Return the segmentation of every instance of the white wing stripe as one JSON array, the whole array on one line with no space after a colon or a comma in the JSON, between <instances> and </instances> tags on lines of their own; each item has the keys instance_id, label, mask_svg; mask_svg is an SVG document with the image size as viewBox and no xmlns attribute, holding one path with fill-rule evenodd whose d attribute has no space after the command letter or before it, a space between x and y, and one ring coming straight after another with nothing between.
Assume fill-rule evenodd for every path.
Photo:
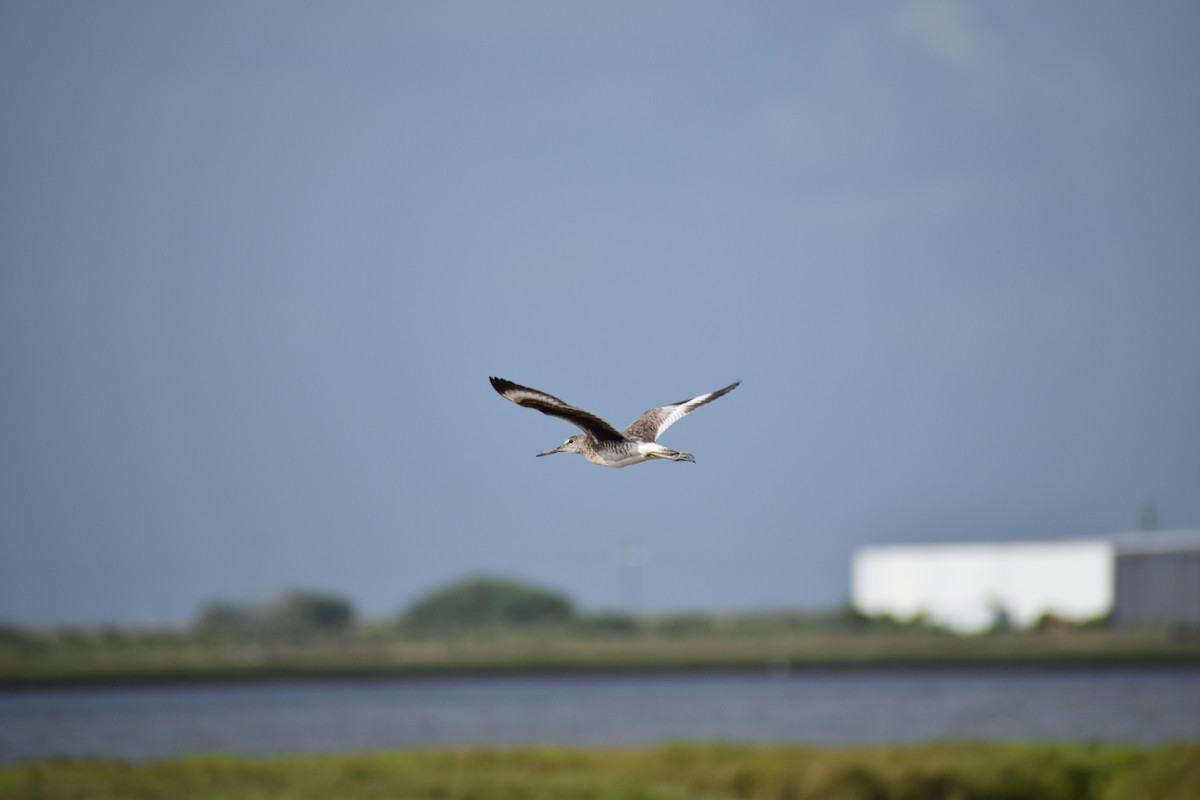
<instances>
[{"instance_id":1,"label":"white wing stripe","mask_svg":"<svg viewBox=\"0 0 1200 800\"><path fill-rule=\"evenodd\" d=\"M663 407L661 410L669 412L661 419L656 432L656 438L681 418L711 398L715 394L710 392L692 399L684 403L672 406Z\"/></svg>"}]
</instances>

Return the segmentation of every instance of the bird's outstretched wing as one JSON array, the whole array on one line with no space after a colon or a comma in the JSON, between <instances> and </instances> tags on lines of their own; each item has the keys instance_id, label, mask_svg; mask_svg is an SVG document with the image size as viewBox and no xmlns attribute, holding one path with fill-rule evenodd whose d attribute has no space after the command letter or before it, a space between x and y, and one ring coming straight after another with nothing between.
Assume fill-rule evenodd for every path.
<instances>
[{"instance_id":1,"label":"bird's outstretched wing","mask_svg":"<svg viewBox=\"0 0 1200 800\"><path fill-rule=\"evenodd\" d=\"M502 396L522 406L535 409L545 414L561 418L574 424L598 441L613 440L624 440L622 434L604 420L590 412L571 406L560 399L538 390L516 384L503 378L491 377L489 379L494 389Z\"/></svg>"},{"instance_id":2,"label":"bird's outstretched wing","mask_svg":"<svg viewBox=\"0 0 1200 800\"><path fill-rule=\"evenodd\" d=\"M735 382L721 389L686 400L651 409L645 412L623 432L629 438L653 441L675 422L695 409L728 393L739 385L740 381Z\"/></svg>"}]
</instances>

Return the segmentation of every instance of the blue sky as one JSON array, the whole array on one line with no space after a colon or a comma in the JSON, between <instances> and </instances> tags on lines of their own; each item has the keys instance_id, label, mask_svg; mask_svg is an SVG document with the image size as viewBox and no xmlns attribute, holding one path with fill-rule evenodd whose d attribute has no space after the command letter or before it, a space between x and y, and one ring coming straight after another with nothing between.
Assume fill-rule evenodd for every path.
<instances>
[{"instance_id":1,"label":"blue sky","mask_svg":"<svg viewBox=\"0 0 1200 800\"><path fill-rule=\"evenodd\" d=\"M642 605L651 610L835 605L848 598L850 553L864 543L1084 536L1132 529L1151 501L1164 528L1200 527L1200 12L1193 3L663 3L193 4L11 3L0 11L0 618L21 622L185 620L210 598L258 599L294 585L338 591L368 614L391 614L431 587L475 571L515 575L564 590L589 609L622 607L622 543L645 547ZM492 373L545 390L624 426L645 409L743 380L741 388L675 425L662 440L698 458L608 471L574 456L533 459L575 429L502 400L486 382Z\"/></svg>"}]
</instances>

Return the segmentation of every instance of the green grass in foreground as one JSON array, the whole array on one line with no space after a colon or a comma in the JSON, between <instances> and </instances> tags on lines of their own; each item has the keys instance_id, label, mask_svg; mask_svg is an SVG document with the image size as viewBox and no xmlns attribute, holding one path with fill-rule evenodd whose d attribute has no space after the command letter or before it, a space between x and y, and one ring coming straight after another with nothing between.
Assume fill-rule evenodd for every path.
<instances>
[{"instance_id":1,"label":"green grass in foreground","mask_svg":"<svg viewBox=\"0 0 1200 800\"><path fill-rule=\"evenodd\" d=\"M449 800L527 798L609 800L682 800L686 798L794 798L798 800L975 799L1047 800L1093 798L1100 800L1194 800L1200 797L1200 743L1149 749L1093 745L952 743L897 747L842 749L712 744L674 744L645 749L570 749L558 748L478 749L259 759L196 757L137 765L95 761L39 762L0 769L0 799L46 798L212 800L305 800L393 798Z\"/></svg>"}]
</instances>

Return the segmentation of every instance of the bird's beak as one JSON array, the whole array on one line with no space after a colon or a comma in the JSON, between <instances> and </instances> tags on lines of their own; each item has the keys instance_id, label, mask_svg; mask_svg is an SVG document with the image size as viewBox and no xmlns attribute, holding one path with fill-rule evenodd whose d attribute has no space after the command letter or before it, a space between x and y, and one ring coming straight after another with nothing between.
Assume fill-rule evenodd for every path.
<instances>
[{"instance_id":1,"label":"bird's beak","mask_svg":"<svg viewBox=\"0 0 1200 800\"><path fill-rule=\"evenodd\" d=\"M563 452L563 447L566 445L561 445L559 446L536 454L537 458L538 457L549 455L561 452Z\"/></svg>"}]
</instances>

